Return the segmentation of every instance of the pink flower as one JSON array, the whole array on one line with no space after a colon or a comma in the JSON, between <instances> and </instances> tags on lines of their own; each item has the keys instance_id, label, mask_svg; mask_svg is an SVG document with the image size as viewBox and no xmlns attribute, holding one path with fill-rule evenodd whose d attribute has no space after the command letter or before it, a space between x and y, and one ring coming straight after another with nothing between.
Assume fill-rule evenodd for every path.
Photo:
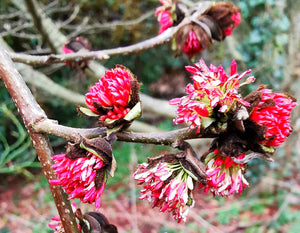
<instances>
[{"instance_id":1,"label":"pink flower","mask_svg":"<svg viewBox=\"0 0 300 233\"><path fill-rule=\"evenodd\" d=\"M139 185L145 184L141 191L141 195L138 199L146 199L150 202L152 202L152 207L159 207L161 212L167 211L171 212L175 220L179 222L186 221L186 217L190 208L194 205L194 200L192 200L191 193L194 187L194 183L193 178L190 173L185 170L179 162L174 164L166 163L159 163L153 167L149 168L147 163L138 164L138 168L133 177L135 180L139 181Z\"/></svg>"},{"instance_id":2,"label":"pink flower","mask_svg":"<svg viewBox=\"0 0 300 233\"><path fill-rule=\"evenodd\" d=\"M243 189L249 185L243 174L245 173L245 168L242 164L238 164L232 161L231 157L224 157L220 155L217 149L208 155L205 160L207 178L206 176L207 183L205 187L201 183L199 187L204 187L205 192L211 191L214 195L218 195L227 196L236 193L241 193ZM237 157L237 159L243 159L246 154L242 154Z\"/></svg>"},{"instance_id":3,"label":"pink flower","mask_svg":"<svg viewBox=\"0 0 300 233\"><path fill-rule=\"evenodd\" d=\"M188 95L181 98L176 98L169 101L170 104L178 106L176 119L174 121L175 124L191 122L190 129L196 128L199 133L201 126L207 127L214 119L214 109L221 113L225 113L236 107L236 103L239 103L245 106L249 106L249 103L243 100L241 96L238 92L238 88L242 85L247 84L254 81L254 77L249 77L244 83L240 84L239 81L252 71L250 69L239 75L236 71L236 62L232 60L230 76L227 76L222 66L216 67L211 64L209 68L201 58L200 61L194 65L196 67L186 66L186 70L193 74L192 78L194 82L192 84L188 84L185 90Z\"/></svg>"},{"instance_id":4,"label":"pink flower","mask_svg":"<svg viewBox=\"0 0 300 233\"><path fill-rule=\"evenodd\" d=\"M50 228L54 229L54 233L63 233L65 232L60 218L59 215L57 215L52 218L51 217L51 222L48 224L49 228ZM76 211L77 207L76 203L74 202L72 202L72 207L73 213ZM81 228L79 224L78 223L78 228L80 232L81 230Z\"/></svg>"},{"instance_id":5,"label":"pink flower","mask_svg":"<svg viewBox=\"0 0 300 233\"><path fill-rule=\"evenodd\" d=\"M268 89L261 89L261 99L257 106L254 109L250 116L250 119L261 125L266 128L265 134L264 135L265 139L259 142L261 145L269 147L272 146L278 146L283 143L292 130L290 123L290 118L292 109L296 106L296 102L288 96L282 93L272 93L272 90Z\"/></svg>"},{"instance_id":6,"label":"pink flower","mask_svg":"<svg viewBox=\"0 0 300 233\"><path fill-rule=\"evenodd\" d=\"M162 4L162 6L158 7L155 12L155 16L159 17L158 18L158 21L160 25L160 27L159 34L160 34L167 29L173 25L173 21L170 10L171 10L172 6L172 0L160 0L160 1Z\"/></svg>"},{"instance_id":7,"label":"pink flower","mask_svg":"<svg viewBox=\"0 0 300 233\"><path fill-rule=\"evenodd\" d=\"M182 49L184 53L191 57L198 54L201 51L205 49L205 48L202 47L197 36L193 30L190 30L187 38L184 44Z\"/></svg>"},{"instance_id":8,"label":"pink flower","mask_svg":"<svg viewBox=\"0 0 300 233\"><path fill-rule=\"evenodd\" d=\"M100 207L100 199L105 187L105 183L104 179L100 184L95 183L95 179L97 174L103 174L103 170L104 164L102 159L95 155L87 151L87 157L80 157L76 159L70 159L65 156L65 154L60 154L53 156L54 163L53 168L57 174L57 179L49 181L53 185L61 185L69 195L69 199L79 198L82 202L87 203L87 202L91 203L95 202L95 207L98 208Z\"/></svg>"},{"instance_id":9,"label":"pink flower","mask_svg":"<svg viewBox=\"0 0 300 233\"><path fill-rule=\"evenodd\" d=\"M117 66L116 68L109 71L105 71L105 75L100 78L99 82L94 85L86 95L85 98L86 104L91 111L99 115L100 115L100 121L108 120L112 120L123 119L128 113L134 105L138 102L137 97L133 98L133 95L138 95L138 93L133 93L132 87L132 83L135 81L137 83L132 73L126 68L122 66ZM137 101L134 104L133 101ZM138 90L133 90L136 92Z\"/></svg>"}]
</instances>

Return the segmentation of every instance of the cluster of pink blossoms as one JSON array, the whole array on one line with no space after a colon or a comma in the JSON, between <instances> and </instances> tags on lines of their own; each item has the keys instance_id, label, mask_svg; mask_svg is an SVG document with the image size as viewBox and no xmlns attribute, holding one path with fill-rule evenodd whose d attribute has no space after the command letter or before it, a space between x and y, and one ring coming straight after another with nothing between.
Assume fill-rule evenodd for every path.
<instances>
[{"instance_id":1,"label":"cluster of pink blossoms","mask_svg":"<svg viewBox=\"0 0 300 233\"><path fill-rule=\"evenodd\" d=\"M101 184L100 188L96 188L95 181L97 170L101 169L104 165L103 160L97 156L87 152L88 156L75 159L70 159L65 156L65 154L60 154L53 156L54 163L53 168L57 174L57 179L49 181L53 185L61 185L69 195L69 198L72 199L78 198L84 203L91 203L95 202L95 207L98 208L100 207L100 198L104 190L105 186L105 181Z\"/></svg>"},{"instance_id":2,"label":"cluster of pink blossoms","mask_svg":"<svg viewBox=\"0 0 300 233\"><path fill-rule=\"evenodd\" d=\"M160 34L173 25L173 21L170 10L171 10L172 6L172 0L160 0L162 6L156 8L155 15L158 19L160 26L159 34Z\"/></svg>"},{"instance_id":3,"label":"cluster of pink blossoms","mask_svg":"<svg viewBox=\"0 0 300 233\"><path fill-rule=\"evenodd\" d=\"M175 124L184 123L191 123L190 128L196 128L199 133L203 120L211 122L213 121L213 109L217 108L220 113L228 112L231 109L235 108L237 102L245 106L249 106L249 103L243 100L241 96L238 92L238 88L242 85L250 83L254 81L254 77L249 77L244 83L240 84L239 81L252 71L250 69L239 75L236 71L236 62L232 60L230 76L227 76L222 66L216 67L211 64L209 68L201 58L200 61L194 65L196 67L186 66L186 70L193 74L192 78L194 82L192 84L188 84L185 90L188 95L181 98L176 98L169 101L170 104L178 106L176 119L174 121Z\"/></svg>"},{"instance_id":4,"label":"cluster of pink blossoms","mask_svg":"<svg viewBox=\"0 0 300 233\"><path fill-rule=\"evenodd\" d=\"M205 160L207 178L206 176L207 183L205 187L201 183L199 187L204 187L204 191L207 192L210 190L214 195L219 195L226 196L231 195L235 193L242 193L243 188L249 186L248 182L244 177L245 169L243 164L238 164L232 161L231 157L223 157L219 154L218 149L216 149L208 155ZM246 154L242 154L238 156L237 155L237 159L243 159Z\"/></svg>"},{"instance_id":5,"label":"cluster of pink blossoms","mask_svg":"<svg viewBox=\"0 0 300 233\"><path fill-rule=\"evenodd\" d=\"M296 106L296 102L282 93L272 93L272 90L268 89L261 89L261 100L250 115L250 119L263 126L266 127L265 138L265 140L258 142L264 146L271 147L278 146L284 142L287 136L291 133L292 129L290 122L290 117L292 109ZM270 101L274 103L270 105Z\"/></svg>"},{"instance_id":6,"label":"cluster of pink blossoms","mask_svg":"<svg viewBox=\"0 0 300 233\"><path fill-rule=\"evenodd\" d=\"M94 85L90 90L90 92L86 94L85 98L86 104L90 110L96 114L100 115L100 121L104 121L105 119L114 120L123 118L127 115L130 110L131 109L127 106L130 100L131 90L131 82L133 78L132 74L125 67L120 66L116 68L105 72L104 76L100 78L99 82Z\"/></svg>"},{"instance_id":7,"label":"cluster of pink blossoms","mask_svg":"<svg viewBox=\"0 0 300 233\"><path fill-rule=\"evenodd\" d=\"M193 206L194 202L191 197L191 192L194 187L194 182L192 177L183 168L180 163L173 164L165 163L158 163L155 167L148 168L148 164L144 163L138 165L138 168L133 177L135 180L139 181L139 185L145 184L141 191L141 195L138 199L146 199L150 202L152 202L152 207L159 207L161 212L167 211L171 212L175 220L179 222L186 221L186 217L188 213L189 208Z\"/></svg>"},{"instance_id":8,"label":"cluster of pink blossoms","mask_svg":"<svg viewBox=\"0 0 300 233\"><path fill-rule=\"evenodd\" d=\"M50 228L54 229L54 233L63 233L65 232L60 218L59 215L57 215L53 217L52 216L51 221L48 225ZM72 209L74 214L77 208L77 206L75 202L72 202ZM78 223L78 228L80 232L81 230L81 228L79 224Z\"/></svg>"}]
</instances>

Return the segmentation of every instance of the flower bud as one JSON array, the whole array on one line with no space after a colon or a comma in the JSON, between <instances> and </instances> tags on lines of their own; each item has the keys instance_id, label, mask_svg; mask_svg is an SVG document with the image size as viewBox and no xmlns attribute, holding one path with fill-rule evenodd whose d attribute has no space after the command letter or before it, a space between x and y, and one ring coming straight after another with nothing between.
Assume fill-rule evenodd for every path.
<instances>
[{"instance_id":1,"label":"flower bud","mask_svg":"<svg viewBox=\"0 0 300 233\"><path fill-rule=\"evenodd\" d=\"M92 50L92 46L91 45L87 39L83 37L76 37L67 42L63 45L62 49L65 54L71 53L75 53L81 50L85 50L89 51Z\"/></svg>"},{"instance_id":2,"label":"flower bud","mask_svg":"<svg viewBox=\"0 0 300 233\"><path fill-rule=\"evenodd\" d=\"M118 65L116 68L105 72L104 76L100 78L99 82L94 85L86 95L85 99L87 107L90 109L91 113L99 117L100 123L106 126L111 128L121 124L130 122L141 115L141 108L139 100L139 94L138 92L140 84L137 81L133 74L126 68L122 66ZM85 108L79 108L80 112L86 115L88 115Z\"/></svg>"},{"instance_id":3,"label":"flower bud","mask_svg":"<svg viewBox=\"0 0 300 233\"><path fill-rule=\"evenodd\" d=\"M198 54L199 52L203 50L211 43L211 39L202 27L194 23L190 23L190 24L185 25L179 29L175 36L176 48L177 53L182 51L188 55L190 57L191 57Z\"/></svg>"},{"instance_id":4,"label":"flower bud","mask_svg":"<svg viewBox=\"0 0 300 233\"><path fill-rule=\"evenodd\" d=\"M241 9L229 2L217 2L210 7L202 14L202 18L204 22L207 22L207 25L211 28L213 32L219 31L223 33L212 33L212 38L219 41L223 40L225 37L231 35L234 28L240 24L241 20L240 10ZM201 19L201 15L199 19L200 21Z\"/></svg>"},{"instance_id":5,"label":"flower bud","mask_svg":"<svg viewBox=\"0 0 300 233\"><path fill-rule=\"evenodd\" d=\"M95 232L104 233L118 233L117 227L109 223L107 219L103 214L96 212L87 212L89 213L85 213L83 216L79 216L78 215L80 224L83 233L91 233Z\"/></svg>"},{"instance_id":6,"label":"flower bud","mask_svg":"<svg viewBox=\"0 0 300 233\"><path fill-rule=\"evenodd\" d=\"M67 42L63 45L62 49L65 55L66 54L71 53L75 53L81 51L90 51L92 50L92 46L91 45L87 39L83 37L76 37ZM88 65L88 60L83 60L78 62L76 61L69 61L65 63L66 65L70 66L71 69L83 69L87 67Z\"/></svg>"}]
</instances>

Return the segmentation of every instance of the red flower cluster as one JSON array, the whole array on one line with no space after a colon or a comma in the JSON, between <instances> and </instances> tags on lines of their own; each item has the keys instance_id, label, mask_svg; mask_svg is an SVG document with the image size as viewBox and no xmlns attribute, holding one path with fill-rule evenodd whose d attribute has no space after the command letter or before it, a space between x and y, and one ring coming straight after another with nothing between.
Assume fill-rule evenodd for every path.
<instances>
[{"instance_id":1,"label":"red flower cluster","mask_svg":"<svg viewBox=\"0 0 300 233\"><path fill-rule=\"evenodd\" d=\"M172 0L160 0L162 6L158 7L155 12L155 16L158 17L158 21L160 25L160 27L159 34L160 34L173 25L173 21L170 10L171 10L172 6Z\"/></svg>"},{"instance_id":2,"label":"red flower cluster","mask_svg":"<svg viewBox=\"0 0 300 233\"><path fill-rule=\"evenodd\" d=\"M252 71L250 69L239 75L236 71L236 63L234 60L231 64L231 69L230 76L227 76L222 66L216 67L211 64L209 68L201 58L200 61L194 65L196 67L186 66L186 70L193 74L192 79L194 80L193 84L188 84L185 90L188 95L181 98L176 98L169 101L170 105L178 105L177 113L177 117L174 121L175 124L182 123L191 123L190 128L192 129L197 127L199 132L201 126L207 127L207 121L211 123L213 120L213 109L217 109L221 114L235 108L237 102L245 106L249 106L249 103L243 100L241 96L238 92L238 88L242 85L250 83L254 81L254 77L249 77L244 83L240 84L239 81ZM202 125L203 119L206 123Z\"/></svg>"},{"instance_id":3,"label":"red flower cluster","mask_svg":"<svg viewBox=\"0 0 300 233\"><path fill-rule=\"evenodd\" d=\"M216 150L208 155L205 160L207 178L206 176L207 183L205 187L200 183L200 188L204 187L204 191L207 192L210 190L214 195L219 195L226 196L230 195L234 193L241 193L243 189L249 185L246 179L244 178L243 173L245 173L245 168L242 164L238 164L232 161L231 157L222 157L219 153L217 148ZM242 154L236 158L239 159L243 159L246 154Z\"/></svg>"},{"instance_id":4,"label":"red flower cluster","mask_svg":"<svg viewBox=\"0 0 300 233\"><path fill-rule=\"evenodd\" d=\"M166 211L170 211L177 222L186 221L186 217L188 213L189 209L194 203L190 195L194 187L194 183L193 179L190 174L186 173L180 163L173 164L165 163L159 163L155 166L151 168L148 168L148 164L144 163L138 165L138 169L134 174L134 179L139 181L139 185L145 184L141 191L141 195L139 199L146 199L150 202L152 202L152 207L159 207L162 212Z\"/></svg>"},{"instance_id":5,"label":"red flower cluster","mask_svg":"<svg viewBox=\"0 0 300 233\"><path fill-rule=\"evenodd\" d=\"M89 93L85 95L86 104L90 110L96 114L100 115L100 121L104 121L105 119L114 120L124 118L130 110L129 104L132 91L131 88L131 83L134 78L132 74L129 70L122 66L118 66L118 67L114 69L109 71L105 71L105 75L91 88Z\"/></svg>"},{"instance_id":6,"label":"red flower cluster","mask_svg":"<svg viewBox=\"0 0 300 233\"><path fill-rule=\"evenodd\" d=\"M51 217L51 222L47 225L51 228L54 229L54 233L63 233L65 232L60 218L59 215L57 215L52 218ZM74 214L77 208L77 206L75 202L72 202L72 210ZM79 224L78 223L78 228L80 232L81 230L81 228Z\"/></svg>"},{"instance_id":7,"label":"red flower cluster","mask_svg":"<svg viewBox=\"0 0 300 233\"><path fill-rule=\"evenodd\" d=\"M269 147L272 146L278 146L285 141L286 137L291 133L292 129L290 122L290 117L292 109L296 106L296 102L288 96L282 93L272 93L272 90L268 89L261 89L261 99L257 106L254 109L250 116L250 119L263 126L266 127L265 136L264 134L265 139L259 142L261 145Z\"/></svg>"},{"instance_id":8,"label":"red flower cluster","mask_svg":"<svg viewBox=\"0 0 300 233\"><path fill-rule=\"evenodd\" d=\"M104 165L103 160L97 156L87 151L87 157L82 157L75 159L70 159L64 156L66 154L60 154L53 156L54 163L53 168L57 174L57 179L49 181L53 185L61 185L69 195L69 199L79 198L84 203L91 203L95 202L95 207L98 208L100 207L100 198L104 190L105 186L105 181L101 184L99 188L96 188L95 179L97 174L97 170L101 169Z\"/></svg>"}]
</instances>

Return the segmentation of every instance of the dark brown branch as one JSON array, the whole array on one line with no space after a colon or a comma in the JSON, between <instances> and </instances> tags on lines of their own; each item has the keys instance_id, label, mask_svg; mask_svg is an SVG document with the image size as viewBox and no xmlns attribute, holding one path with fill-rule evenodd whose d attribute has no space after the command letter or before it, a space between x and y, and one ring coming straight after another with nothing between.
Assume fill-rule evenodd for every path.
<instances>
[{"instance_id":1,"label":"dark brown branch","mask_svg":"<svg viewBox=\"0 0 300 233\"><path fill-rule=\"evenodd\" d=\"M38 157L40 161L45 175L48 181L56 178L55 173L51 166L52 162L51 157L53 154L47 135L41 133L37 133L29 126L35 121L39 119L46 119L47 117L44 112L36 102L27 86L13 64L4 48L0 44L0 76L4 83L16 105L31 138L33 145L37 152ZM72 210L70 203L68 200L66 195L59 186L54 186L50 185L50 189L56 205L66 233L79 233L78 229Z\"/></svg>"},{"instance_id":2,"label":"dark brown branch","mask_svg":"<svg viewBox=\"0 0 300 233\"><path fill-rule=\"evenodd\" d=\"M191 130L188 128L179 129L167 132L140 133L134 132L120 132L116 133L117 140L121 141L139 143L155 144L166 145L171 145L179 140L183 140L199 138L212 138L216 136L215 134L206 129L206 133L200 134L196 134L196 130ZM81 137L93 138L99 136L106 136L106 132L105 128L101 128L81 129L68 127L60 125L55 121L47 119L42 119L41 121L35 122L32 126L36 132L49 134L70 140L75 142L80 140Z\"/></svg>"}]
</instances>

